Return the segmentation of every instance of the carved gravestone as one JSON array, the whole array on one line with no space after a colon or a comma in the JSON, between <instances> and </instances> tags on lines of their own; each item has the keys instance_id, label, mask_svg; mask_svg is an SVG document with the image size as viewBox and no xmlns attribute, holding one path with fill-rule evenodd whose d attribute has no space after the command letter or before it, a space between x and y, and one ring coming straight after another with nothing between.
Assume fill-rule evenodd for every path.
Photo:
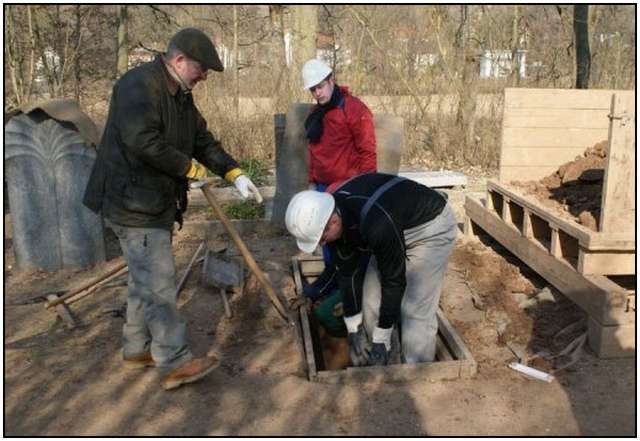
<instances>
[{"instance_id":1,"label":"carved gravestone","mask_svg":"<svg viewBox=\"0 0 640 441\"><path fill-rule=\"evenodd\" d=\"M102 218L82 205L83 194L96 156L96 150L80 134L73 123L53 119L40 108L27 113L22 113L12 118L5 126L4 166L10 204L13 230L13 245L18 269L37 268L52 271L67 267L80 267L91 266L105 259L105 249Z\"/></svg>"},{"instance_id":2,"label":"carved gravestone","mask_svg":"<svg viewBox=\"0 0 640 441\"><path fill-rule=\"evenodd\" d=\"M304 128L304 122L313 104L293 103L289 108L285 118L281 115L275 115L274 119L276 146L276 190L271 221L275 225L284 227L284 218L287 206L291 198L298 192L308 188L308 145ZM390 115L374 115L374 123L377 146L377 168L379 172L397 174L399 170L404 139L404 127L402 118Z\"/></svg>"}]
</instances>

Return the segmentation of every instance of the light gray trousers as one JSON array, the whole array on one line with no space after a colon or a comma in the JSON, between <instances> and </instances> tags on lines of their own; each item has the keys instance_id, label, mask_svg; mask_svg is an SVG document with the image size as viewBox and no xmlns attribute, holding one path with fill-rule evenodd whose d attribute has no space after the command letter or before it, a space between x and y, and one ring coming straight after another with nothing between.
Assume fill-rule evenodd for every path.
<instances>
[{"instance_id":1,"label":"light gray trousers","mask_svg":"<svg viewBox=\"0 0 640 441\"><path fill-rule=\"evenodd\" d=\"M402 356L406 363L429 362L435 359L436 336L438 328L437 313L443 280L449 257L453 249L457 232L457 221L448 202L441 214L429 222L404 232L407 256L406 267L406 287L401 306L401 334ZM372 336L374 328L378 322L381 294L381 288L376 258L372 256L365 278L363 288L363 321L368 336Z\"/></svg>"},{"instance_id":2,"label":"light gray trousers","mask_svg":"<svg viewBox=\"0 0 640 441\"><path fill-rule=\"evenodd\" d=\"M186 322L179 314L176 303L176 272L171 241L171 231L157 228L133 228L116 225L109 222L108 225L118 237L128 265L128 292L126 322L123 327L123 356L127 358L150 351L157 367L164 368L174 368L193 358L186 341Z\"/></svg>"}]
</instances>

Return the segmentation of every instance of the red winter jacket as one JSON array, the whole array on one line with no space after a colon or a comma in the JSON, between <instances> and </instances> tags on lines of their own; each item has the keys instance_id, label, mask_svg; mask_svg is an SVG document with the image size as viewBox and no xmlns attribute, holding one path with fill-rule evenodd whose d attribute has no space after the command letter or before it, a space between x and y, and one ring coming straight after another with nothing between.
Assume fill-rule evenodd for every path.
<instances>
[{"instance_id":1,"label":"red winter jacket","mask_svg":"<svg viewBox=\"0 0 640 441\"><path fill-rule=\"evenodd\" d=\"M344 94L344 106L331 109L325 116L323 122L323 133L318 143L309 143L309 181L328 185L335 182L340 182L359 174L377 171L376 146L376 140L373 121L373 115L363 102L350 94L346 87L339 87Z\"/></svg>"}]
</instances>

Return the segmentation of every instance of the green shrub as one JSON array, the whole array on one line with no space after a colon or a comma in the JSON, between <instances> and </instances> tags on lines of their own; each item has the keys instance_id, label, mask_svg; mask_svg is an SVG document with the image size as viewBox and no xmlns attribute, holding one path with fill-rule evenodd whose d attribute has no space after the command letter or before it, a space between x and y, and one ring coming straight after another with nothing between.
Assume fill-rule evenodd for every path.
<instances>
[{"instance_id":1,"label":"green shrub","mask_svg":"<svg viewBox=\"0 0 640 441\"><path fill-rule=\"evenodd\" d=\"M262 219L265 215L265 211L264 204L258 204L255 200L251 199L249 200L222 205L222 209L229 219Z\"/></svg>"}]
</instances>

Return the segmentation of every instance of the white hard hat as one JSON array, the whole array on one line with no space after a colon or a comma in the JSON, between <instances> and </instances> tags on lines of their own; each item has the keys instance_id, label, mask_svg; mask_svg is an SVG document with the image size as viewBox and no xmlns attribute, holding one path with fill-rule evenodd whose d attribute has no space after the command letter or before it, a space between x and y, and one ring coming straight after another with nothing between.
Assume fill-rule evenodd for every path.
<instances>
[{"instance_id":1,"label":"white hard hat","mask_svg":"<svg viewBox=\"0 0 640 441\"><path fill-rule=\"evenodd\" d=\"M309 190L297 193L291 200L287 208L285 216L285 222L287 229L297 240L297 244L300 250L309 253L314 251L320 240L326 225L333 212L335 204L332 194Z\"/></svg>"},{"instance_id":2,"label":"white hard hat","mask_svg":"<svg viewBox=\"0 0 640 441\"><path fill-rule=\"evenodd\" d=\"M332 69L324 62L318 59L311 59L304 64L302 71L304 89L307 90L323 81L328 75L332 73Z\"/></svg>"}]
</instances>

